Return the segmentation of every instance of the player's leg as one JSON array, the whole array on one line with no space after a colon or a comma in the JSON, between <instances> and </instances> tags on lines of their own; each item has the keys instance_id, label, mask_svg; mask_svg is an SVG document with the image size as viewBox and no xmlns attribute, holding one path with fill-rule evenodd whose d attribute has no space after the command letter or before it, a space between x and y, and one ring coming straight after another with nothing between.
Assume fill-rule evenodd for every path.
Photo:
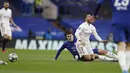
<instances>
[{"instance_id":1,"label":"player's leg","mask_svg":"<svg viewBox=\"0 0 130 73\"><path fill-rule=\"evenodd\" d=\"M97 59L104 61L112 61L117 62L117 59L107 57L102 55L98 55L98 58Z\"/></svg>"},{"instance_id":2,"label":"player's leg","mask_svg":"<svg viewBox=\"0 0 130 73\"><path fill-rule=\"evenodd\" d=\"M126 44L124 42L120 42L119 44L118 42L118 54L117 52L119 63L123 72L123 73L127 72L126 73L128 72L128 65L126 61L126 56L125 51L124 51L126 47L125 48Z\"/></svg>"},{"instance_id":3,"label":"player's leg","mask_svg":"<svg viewBox=\"0 0 130 73\"><path fill-rule=\"evenodd\" d=\"M6 33L6 31L2 24L0 24L0 33L1 31L0 35L1 33L0 43L3 43L4 39L8 37L5 35L4 37L4 33Z\"/></svg>"},{"instance_id":4,"label":"player's leg","mask_svg":"<svg viewBox=\"0 0 130 73\"><path fill-rule=\"evenodd\" d=\"M115 62L119 60L117 58L113 58L113 55L112 58L106 57L107 56L102 56L100 55L105 55L109 53L107 52L109 51L100 49L94 48L96 49L93 49L94 54L98 54L96 59L98 59L104 61L114 61Z\"/></svg>"},{"instance_id":5,"label":"player's leg","mask_svg":"<svg viewBox=\"0 0 130 73\"><path fill-rule=\"evenodd\" d=\"M79 54L82 61L90 61L91 60L91 56L88 54L87 50L83 48L83 46L79 43L81 42L76 42L76 48Z\"/></svg>"},{"instance_id":6,"label":"player's leg","mask_svg":"<svg viewBox=\"0 0 130 73\"><path fill-rule=\"evenodd\" d=\"M1 59L0 61L0 65L7 65L7 62L2 61Z\"/></svg>"},{"instance_id":7,"label":"player's leg","mask_svg":"<svg viewBox=\"0 0 130 73\"><path fill-rule=\"evenodd\" d=\"M130 41L128 44L127 42L126 53L125 51L126 57L126 61L128 69L130 68Z\"/></svg>"},{"instance_id":8,"label":"player's leg","mask_svg":"<svg viewBox=\"0 0 130 73\"><path fill-rule=\"evenodd\" d=\"M1 34L3 39L2 44L2 52L5 52L5 49L4 44L5 42L8 38L7 30L6 27L2 26L1 27Z\"/></svg>"},{"instance_id":9,"label":"player's leg","mask_svg":"<svg viewBox=\"0 0 130 73\"><path fill-rule=\"evenodd\" d=\"M92 60L94 60L96 56L93 51L90 44L89 45L85 45L84 49L85 48L87 51L89 55L90 53L91 59Z\"/></svg>"},{"instance_id":10,"label":"player's leg","mask_svg":"<svg viewBox=\"0 0 130 73\"><path fill-rule=\"evenodd\" d=\"M8 39L8 35L6 34L4 34L3 38L4 36L4 39L2 45L2 52L6 52L5 49L6 42Z\"/></svg>"},{"instance_id":11,"label":"player's leg","mask_svg":"<svg viewBox=\"0 0 130 73\"><path fill-rule=\"evenodd\" d=\"M126 32L127 41L128 41L126 48L125 55L126 53L126 59L127 67L130 68L130 28L129 30L130 27L129 27Z\"/></svg>"},{"instance_id":12,"label":"player's leg","mask_svg":"<svg viewBox=\"0 0 130 73\"><path fill-rule=\"evenodd\" d=\"M105 55L112 58L116 58L117 60L117 55L112 52L106 50L100 49L95 48L94 50L93 48L94 53L101 55Z\"/></svg>"},{"instance_id":13,"label":"player's leg","mask_svg":"<svg viewBox=\"0 0 130 73\"><path fill-rule=\"evenodd\" d=\"M125 44L126 40L125 33L125 28L116 24L113 26L114 30L113 28L114 32L113 30L114 37L114 41L117 42L118 46L118 52L117 52L119 64L121 68L123 73L126 72L128 72L128 68L126 62L126 58L125 60L126 57L125 52L126 46L126 42Z\"/></svg>"},{"instance_id":14,"label":"player's leg","mask_svg":"<svg viewBox=\"0 0 130 73\"><path fill-rule=\"evenodd\" d=\"M82 61L91 61L91 56L88 54L84 55L79 59Z\"/></svg>"},{"instance_id":15,"label":"player's leg","mask_svg":"<svg viewBox=\"0 0 130 73\"><path fill-rule=\"evenodd\" d=\"M82 47L78 47L78 51L82 61L90 61L91 59L90 53L89 55L88 52L86 51L87 50Z\"/></svg>"},{"instance_id":16,"label":"player's leg","mask_svg":"<svg viewBox=\"0 0 130 73\"><path fill-rule=\"evenodd\" d=\"M6 45L10 39L11 40L12 40L12 36L11 29L10 29L6 27L8 29L3 30L6 31L2 33L2 34L4 38L4 40L2 44L2 52L6 52L5 49Z\"/></svg>"}]
</instances>

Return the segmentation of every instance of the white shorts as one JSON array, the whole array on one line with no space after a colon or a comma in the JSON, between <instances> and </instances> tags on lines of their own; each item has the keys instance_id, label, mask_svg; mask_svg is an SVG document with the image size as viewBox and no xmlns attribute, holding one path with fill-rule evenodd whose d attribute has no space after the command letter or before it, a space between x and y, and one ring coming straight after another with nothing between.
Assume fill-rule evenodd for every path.
<instances>
[{"instance_id":1,"label":"white shorts","mask_svg":"<svg viewBox=\"0 0 130 73\"><path fill-rule=\"evenodd\" d=\"M1 23L0 26L1 35L4 36L5 34L9 36L12 36L12 34L10 26L5 26L6 24Z\"/></svg>"},{"instance_id":2,"label":"white shorts","mask_svg":"<svg viewBox=\"0 0 130 73\"><path fill-rule=\"evenodd\" d=\"M82 45L80 41L79 43L77 40L76 44L76 48L81 58L83 55L91 54L95 54L94 53L92 49L90 44L88 44Z\"/></svg>"}]
</instances>

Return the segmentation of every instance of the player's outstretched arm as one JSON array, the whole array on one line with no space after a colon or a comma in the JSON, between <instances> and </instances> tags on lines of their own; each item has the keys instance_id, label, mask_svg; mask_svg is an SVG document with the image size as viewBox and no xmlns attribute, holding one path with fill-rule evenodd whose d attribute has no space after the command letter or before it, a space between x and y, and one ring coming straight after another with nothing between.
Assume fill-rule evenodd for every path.
<instances>
[{"instance_id":1,"label":"player's outstretched arm","mask_svg":"<svg viewBox=\"0 0 130 73\"><path fill-rule=\"evenodd\" d=\"M93 16L92 17L94 22L96 19L98 14L102 4L104 1L105 0L98 0L96 6L95 10L94 11Z\"/></svg>"},{"instance_id":2,"label":"player's outstretched arm","mask_svg":"<svg viewBox=\"0 0 130 73\"><path fill-rule=\"evenodd\" d=\"M96 29L93 25L92 32L93 34L96 39L101 42L103 41L97 33Z\"/></svg>"},{"instance_id":3,"label":"player's outstretched arm","mask_svg":"<svg viewBox=\"0 0 130 73\"><path fill-rule=\"evenodd\" d=\"M18 27L13 20L11 16L10 20L11 24L15 27L17 28Z\"/></svg>"},{"instance_id":4,"label":"player's outstretched arm","mask_svg":"<svg viewBox=\"0 0 130 73\"><path fill-rule=\"evenodd\" d=\"M56 55L54 59L55 60L57 60L59 56L62 51L63 49L64 51L65 45L64 43L59 50L58 50Z\"/></svg>"}]
</instances>

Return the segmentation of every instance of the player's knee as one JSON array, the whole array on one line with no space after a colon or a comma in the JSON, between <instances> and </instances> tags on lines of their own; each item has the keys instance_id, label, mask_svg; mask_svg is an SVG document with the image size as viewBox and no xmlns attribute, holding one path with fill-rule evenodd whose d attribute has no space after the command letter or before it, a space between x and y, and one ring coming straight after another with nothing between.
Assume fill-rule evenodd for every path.
<instances>
[{"instance_id":1,"label":"player's knee","mask_svg":"<svg viewBox=\"0 0 130 73\"><path fill-rule=\"evenodd\" d=\"M98 59L100 57L97 55L96 54L95 59Z\"/></svg>"},{"instance_id":2,"label":"player's knee","mask_svg":"<svg viewBox=\"0 0 130 73\"><path fill-rule=\"evenodd\" d=\"M98 51L100 55L105 55L109 52L105 50L104 50L100 50Z\"/></svg>"},{"instance_id":3,"label":"player's knee","mask_svg":"<svg viewBox=\"0 0 130 73\"><path fill-rule=\"evenodd\" d=\"M82 56L84 57L84 61L91 61L91 56L89 54L87 55Z\"/></svg>"},{"instance_id":4,"label":"player's knee","mask_svg":"<svg viewBox=\"0 0 130 73\"><path fill-rule=\"evenodd\" d=\"M3 37L3 38L8 39L8 35L6 33Z\"/></svg>"},{"instance_id":5,"label":"player's knee","mask_svg":"<svg viewBox=\"0 0 130 73\"><path fill-rule=\"evenodd\" d=\"M124 42L119 42L118 45L118 50L123 50L123 52L125 47L126 49L126 43Z\"/></svg>"},{"instance_id":6,"label":"player's knee","mask_svg":"<svg viewBox=\"0 0 130 73\"><path fill-rule=\"evenodd\" d=\"M91 56L91 61L95 60L96 55L94 54L89 55Z\"/></svg>"},{"instance_id":7,"label":"player's knee","mask_svg":"<svg viewBox=\"0 0 130 73\"><path fill-rule=\"evenodd\" d=\"M12 40L12 37L9 37L8 40Z\"/></svg>"},{"instance_id":8,"label":"player's knee","mask_svg":"<svg viewBox=\"0 0 130 73\"><path fill-rule=\"evenodd\" d=\"M126 47L126 43L124 42L119 42L118 45L124 47Z\"/></svg>"}]
</instances>

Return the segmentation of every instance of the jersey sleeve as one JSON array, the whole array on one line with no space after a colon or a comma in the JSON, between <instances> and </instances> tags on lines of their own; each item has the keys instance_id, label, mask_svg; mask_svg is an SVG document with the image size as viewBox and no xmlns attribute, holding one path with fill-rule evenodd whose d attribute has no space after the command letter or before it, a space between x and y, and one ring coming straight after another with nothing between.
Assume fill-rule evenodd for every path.
<instances>
[{"instance_id":1,"label":"jersey sleeve","mask_svg":"<svg viewBox=\"0 0 130 73\"><path fill-rule=\"evenodd\" d=\"M94 13L95 18L96 17L100 9L102 4L104 1L105 0L98 0L97 3Z\"/></svg>"},{"instance_id":2,"label":"jersey sleeve","mask_svg":"<svg viewBox=\"0 0 130 73\"><path fill-rule=\"evenodd\" d=\"M59 56L63 49L64 50L66 47L66 43L64 43L57 52L56 57L55 55L55 60L57 60Z\"/></svg>"},{"instance_id":3,"label":"jersey sleeve","mask_svg":"<svg viewBox=\"0 0 130 73\"><path fill-rule=\"evenodd\" d=\"M10 12L12 18L12 10L10 8Z\"/></svg>"},{"instance_id":4,"label":"jersey sleeve","mask_svg":"<svg viewBox=\"0 0 130 73\"><path fill-rule=\"evenodd\" d=\"M102 41L102 40L98 34L95 27L93 25L92 28L92 32L94 36L98 41Z\"/></svg>"},{"instance_id":5,"label":"jersey sleeve","mask_svg":"<svg viewBox=\"0 0 130 73\"><path fill-rule=\"evenodd\" d=\"M75 33L76 38L79 40L81 39L80 36L84 28L81 26L79 26Z\"/></svg>"}]
</instances>

